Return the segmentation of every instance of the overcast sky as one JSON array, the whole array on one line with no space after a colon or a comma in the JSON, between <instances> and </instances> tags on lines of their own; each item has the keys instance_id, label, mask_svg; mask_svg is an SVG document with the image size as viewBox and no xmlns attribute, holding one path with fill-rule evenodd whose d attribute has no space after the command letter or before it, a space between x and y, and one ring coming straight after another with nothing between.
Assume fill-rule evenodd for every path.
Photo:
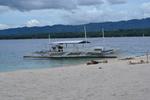
<instances>
[{"instance_id":1,"label":"overcast sky","mask_svg":"<svg viewBox=\"0 0 150 100\"><path fill-rule=\"evenodd\" d=\"M117 21L122 20L135 19L139 19L143 18L150 17L150 1L148 0L0 0L0 29L3 29L15 27L21 27L26 26L30 27L35 26L41 26L59 24L72 25L83 24L93 22Z\"/></svg>"}]
</instances>

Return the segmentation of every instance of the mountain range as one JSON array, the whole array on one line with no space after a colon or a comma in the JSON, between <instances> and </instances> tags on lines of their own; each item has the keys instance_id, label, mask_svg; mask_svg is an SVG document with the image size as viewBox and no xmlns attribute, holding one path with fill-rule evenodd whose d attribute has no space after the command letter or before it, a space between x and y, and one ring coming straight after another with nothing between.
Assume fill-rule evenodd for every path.
<instances>
[{"instance_id":1,"label":"mountain range","mask_svg":"<svg viewBox=\"0 0 150 100\"><path fill-rule=\"evenodd\" d=\"M80 25L57 25L49 26L37 27L39 26L33 27L25 27L17 28L13 28L2 30L0 30L0 37L1 39L10 38L31 38L32 36L36 36L38 37L44 35L51 34L55 34L59 35L63 33L69 33L73 34L77 33L84 32L83 27L84 26L86 26L87 32L100 32L103 27L106 31L115 31L120 30L137 29L143 29L150 28L150 18L146 18L144 19L134 19L126 21L109 22L97 23L92 23Z\"/></svg>"}]
</instances>

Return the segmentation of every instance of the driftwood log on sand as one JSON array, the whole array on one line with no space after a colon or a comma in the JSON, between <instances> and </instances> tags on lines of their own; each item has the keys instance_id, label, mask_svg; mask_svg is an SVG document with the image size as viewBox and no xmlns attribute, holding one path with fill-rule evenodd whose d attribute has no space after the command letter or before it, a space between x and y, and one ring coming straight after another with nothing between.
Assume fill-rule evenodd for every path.
<instances>
[{"instance_id":1,"label":"driftwood log on sand","mask_svg":"<svg viewBox=\"0 0 150 100\"><path fill-rule=\"evenodd\" d=\"M139 60L141 61L129 61L130 66L131 65L137 64L141 64L148 63L143 60Z\"/></svg>"},{"instance_id":2,"label":"driftwood log on sand","mask_svg":"<svg viewBox=\"0 0 150 100\"><path fill-rule=\"evenodd\" d=\"M90 61L85 64L90 65L101 63L108 63L108 61L107 60L99 61L92 60Z\"/></svg>"}]
</instances>

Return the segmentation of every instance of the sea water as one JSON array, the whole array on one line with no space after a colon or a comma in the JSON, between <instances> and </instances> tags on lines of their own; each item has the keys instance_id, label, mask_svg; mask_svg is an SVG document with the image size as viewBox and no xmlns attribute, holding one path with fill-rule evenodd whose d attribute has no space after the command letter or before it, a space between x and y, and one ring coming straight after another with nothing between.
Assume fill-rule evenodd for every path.
<instances>
[{"instance_id":1,"label":"sea water","mask_svg":"<svg viewBox=\"0 0 150 100\"><path fill-rule=\"evenodd\" d=\"M50 68L68 66L69 65L73 65L83 63L91 59L26 59L22 57L24 56L31 53L35 51L38 51L48 49L48 39L21 39L19 40L0 40L0 72L7 71L12 71L28 69L29 69ZM98 38L90 38L87 40L91 42L89 46L101 46L115 48L119 49L120 52L122 56L129 56L142 55L146 53L144 52L150 51L150 37L121 37L117 38L114 37L110 38L104 38L106 39ZM81 38L76 38L78 39L72 38L74 39L51 39L51 42L67 40L84 40Z\"/></svg>"}]
</instances>

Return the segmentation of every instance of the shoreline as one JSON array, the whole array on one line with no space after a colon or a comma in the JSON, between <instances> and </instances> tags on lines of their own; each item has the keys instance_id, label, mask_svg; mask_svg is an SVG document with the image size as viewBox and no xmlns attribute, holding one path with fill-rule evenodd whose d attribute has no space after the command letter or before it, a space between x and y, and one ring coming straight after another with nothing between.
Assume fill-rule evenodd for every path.
<instances>
[{"instance_id":1,"label":"shoreline","mask_svg":"<svg viewBox=\"0 0 150 100\"><path fill-rule=\"evenodd\" d=\"M0 73L0 98L4 100L10 100L8 99L17 100L144 100L142 99L147 100L150 98L150 77L149 79L150 73L149 74L150 68L150 63L146 63L130 65L128 60L109 59L107 63L101 63L93 65L89 65L83 64L75 65L68 67L47 68L41 69L25 70L10 72L4 72ZM143 57L137 57L134 59L131 60L139 62L142 58L142 60L146 61L146 56L141 56ZM101 67L101 69L98 68Z\"/></svg>"},{"instance_id":2,"label":"shoreline","mask_svg":"<svg viewBox=\"0 0 150 100\"><path fill-rule=\"evenodd\" d=\"M73 64L73 65L71 64L64 65L60 67L60 66L57 66L57 67L31 68L31 69L19 69L20 70L0 71L0 73L11 73L11 72L17 72L20 71L23 72L23 71L38 71L38 70L50 70L50 69L55 69L56 68L57 69L57 68L64 68L65 67L66 68L67 67L67 68L70 68L70 67L75 67L75 66L88 66L86 64L88 61L85 61L86 62L80 63L80 64ZM103 58L103 59L95 59L95 61L103 61L103 60L110 60L111 61L111 60L121 60L121 59L124 59L124 58ZM145 57L145 55L138 55L138 56L127 56L127 57L125 57L125 58L135 58L136 60L137 58L142 58ZM149 55L150 56L150 55ZM150 60L150 59L149 59ZM90 60L89 60L90 61ZM127 61L127 60L126 60Z\"/></svg>"}]
</instances>

